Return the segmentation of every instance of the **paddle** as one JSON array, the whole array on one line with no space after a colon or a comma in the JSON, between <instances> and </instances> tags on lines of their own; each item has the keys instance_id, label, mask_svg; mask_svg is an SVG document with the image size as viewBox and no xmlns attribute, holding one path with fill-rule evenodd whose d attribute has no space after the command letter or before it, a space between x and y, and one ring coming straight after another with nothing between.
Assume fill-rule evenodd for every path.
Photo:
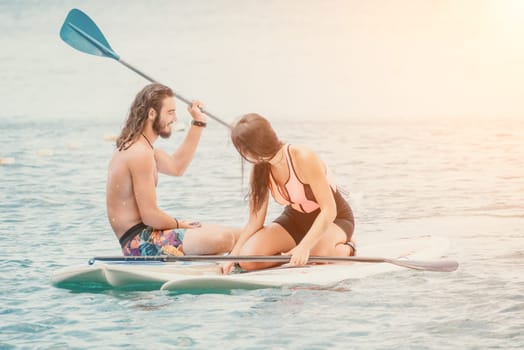
<instances>
[{"instance_id":1,"label":"paddle","mask_svg":"<svg viewBox=\"0 0 524 350\"><path fill-rule=\"evenodd\" d=\"M152 83L158 82L134 67L122 59L111 47L99 28L91 18L81 11L77 9L72 9L68 14L60 31L60 36L63 41L72 47L82 52L93 55L111 58L117 61ZM202 112L221 124L231 129L232 126L209 112L202 109ZM175 96L186 104L191 104L191 102L175 91Z\"/></svg>"},{"instance_id":2,"label":"paddle","mask_svg":"<svg viewBox=\"0 0 524 350\"><path fill-rule=\"evenodd\" d=\"M291 256L255 256L251 255L247 256L213 255L188 255L184 256L103 256L95 257L88 261L90 266L97 261L122 262L150 262L154 261L163 262L194 261L214 262L225 261L231 261L238 262L242 261L263 262L280 262L284 263L289 262ZM450 272L455 271L458 267L458 263L453 260L446 260L424 261L383 258L354 256L346 257L312 256L308 259L310 263L319 262L353 262L376 263L388 263L399 266L417 270L441 272Z\"/></svg>"}]
</instances>

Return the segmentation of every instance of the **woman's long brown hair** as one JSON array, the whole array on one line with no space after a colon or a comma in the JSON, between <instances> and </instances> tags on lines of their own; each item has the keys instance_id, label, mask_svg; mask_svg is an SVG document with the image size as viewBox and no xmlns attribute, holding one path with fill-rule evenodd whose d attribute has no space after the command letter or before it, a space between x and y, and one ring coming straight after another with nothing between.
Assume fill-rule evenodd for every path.
<instances>
[{"instance_id":1,"label":"woman's long brown hair","mask_svg":"<svg viewBox=\"0 0 524 350\"><path fill-rule=\"evenodd\" d=\"M259 161L253 165L253 174L250 180L251 189L249 194L253 212L258 211L261 207L268 194L270 170L271 165L265 160L269 160L276 154L283 144L278 138L269 121L257 114L253 113L242 116L232 129L231 134L231 139L237 150L245 161L248 157Z\"/></svg>"},{"instance_id":2,"label":"woman's long brown hair","mask_svg":"<svg viewBox=\"0 0 524 350\"><path fill-rule=\"evenodd\" d=\"M156 112L158 117L160 113L163 101L167 97L173 97L174 95L173 91L168 87L157 83L146 85L137 95L130 108L129 114L120 135L116 141L116 146L120 152L130 147L135 140L139 137L143 130L150 108L153 108Z\"/></svg>"}]
</instances>

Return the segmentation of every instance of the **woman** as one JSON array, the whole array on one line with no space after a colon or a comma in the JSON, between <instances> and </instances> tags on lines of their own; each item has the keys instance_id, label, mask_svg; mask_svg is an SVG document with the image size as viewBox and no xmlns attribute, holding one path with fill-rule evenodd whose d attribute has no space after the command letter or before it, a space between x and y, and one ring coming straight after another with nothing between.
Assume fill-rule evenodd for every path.
<instances>
[{"instance_id":1,"label":"woman","mask_svg":"<svg viewBox=\"0 0 524 350\"><path fill-rule=\"evenodd\" d=\"M253 164L250 183L250 216L247 224L231 252L231 255L273 255L278 254L291 255L290 260L291 265L303 265L307 263L310 255L327 256L345 256L354 255L356 250L352 240L354 221L352 210L331 180L329 170L314 152L304 147L285 144L280 141L268 121L258 114L246 114L238 121L231 132L232 142L242 157ZM282 214L268 226L264 226L269 200L269 191L278 203L286 206ZM254 270L277 265L273 263L241 262L240 266L246 270ZM222 265L223 273L229 273L233 266L232 262Z\"/></svg>"}]
</instances>

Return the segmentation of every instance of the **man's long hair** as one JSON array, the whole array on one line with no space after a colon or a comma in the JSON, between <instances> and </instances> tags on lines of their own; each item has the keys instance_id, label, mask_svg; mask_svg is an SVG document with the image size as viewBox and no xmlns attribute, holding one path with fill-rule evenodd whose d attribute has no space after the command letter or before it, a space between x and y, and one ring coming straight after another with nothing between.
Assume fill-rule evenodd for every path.
<instances>
[{"instance_id":1,"label":"man's long hair","mask_svg":"<svg viewBox=\"0 0 524 350\"><path fill-rule=\"evenodd\" d=\"M157 118L160 113L163 101L167 97L174 97L173 91L168 87L157 83L146 85L137 95L130 108L129 114L120 135L116 141L116 146L119 151L125 150L131 146L142 133L151 107L157 112Z\"/></svg>"},{"instance_id":2,"label":"man's long hair","mask_svg":"<svg viewBox=\"0 0 524 350\"><path fill-rule=\"evenodd\" d=\"M271 166L266 160L271 159L279 150L283 144L279 139L268 120L257 114L253 113L242 116L232 129L231 134L231 140L239 153L246 161L248 156L262 162L254 163L253 174L250 181L250 198L253 212L258 211L261 207L268 194L270 170Z\"/></svg>"}]
</instances>

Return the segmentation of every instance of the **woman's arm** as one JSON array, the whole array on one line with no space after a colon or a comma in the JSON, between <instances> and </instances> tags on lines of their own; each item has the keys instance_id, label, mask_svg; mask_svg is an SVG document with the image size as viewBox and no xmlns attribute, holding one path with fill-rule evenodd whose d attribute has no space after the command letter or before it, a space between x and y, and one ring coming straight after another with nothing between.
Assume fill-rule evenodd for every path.
<instances>
[{"instance_id":1,"label":"woman's arm","mask_svg":"<svg viewBox=\"0 0 524 350\"><path fill-rule=\"evenodd\" d=\"M254 213L250 204L250 214L249 219L247 223L239 237L234 247L231 252L231 255L238 255L242 247L248 239L261 229L263 228L267 212L268 204L268 200L269 196L267 196L263 204L259 210Z\"/></svg>"},{"instance_id":2,"label":"woman's arm","mask_svg":"<svg viewBox=\"0 0 524 350\"><path fill-rule=\"evenodd\" d=\"M263 228L267 212L269 200L269 191L268 191L260 208L261 209L255 210L253 203L252 192L249 201L249 213L250 213L248 221L231 252L232 255L238 255L242 247L249 238L258 231ZM255 166L251 170L250 178L252 184L255 174Z\"/></svg>"},{"instance_id":3,"label":"woman's arm","mask_svg":"<svg viewBox=\"0 0 524 350\"><path fill-rule=\"evenodd\" d=\"M269 193L268 193L260 209L256 211L254 210L252 201L250 199L250 213L248 221L246 225L242 231L238 239L230 253L230 255L239 255L241 250L243 246L249 239L252 236L261 229L263 228L267 212L269 200ZM222 268L222 272L225 274L229 274L233 267L234 263L232 262L221 264ZM253 173L250 175L253 176Z\"/></svg>"},{"instance_id":4,"label":"woman's arm","mask_svg":"<svg viewBox=\"0 0 524 350\"><path fill-rule=\"evenodd\" d=\"M323 234L336 217L336 205L333 194L326 175L326 170L325 166L319 157L312 151L305 148L294 147L290 149L297 175L302 182L310 185L316 200L320 207L320 212L307 233L300 243L288 253L292 253L291 264L301 265L306 264L309 258L310 251L321 238Z\"/></svg>"}]
</instances>

